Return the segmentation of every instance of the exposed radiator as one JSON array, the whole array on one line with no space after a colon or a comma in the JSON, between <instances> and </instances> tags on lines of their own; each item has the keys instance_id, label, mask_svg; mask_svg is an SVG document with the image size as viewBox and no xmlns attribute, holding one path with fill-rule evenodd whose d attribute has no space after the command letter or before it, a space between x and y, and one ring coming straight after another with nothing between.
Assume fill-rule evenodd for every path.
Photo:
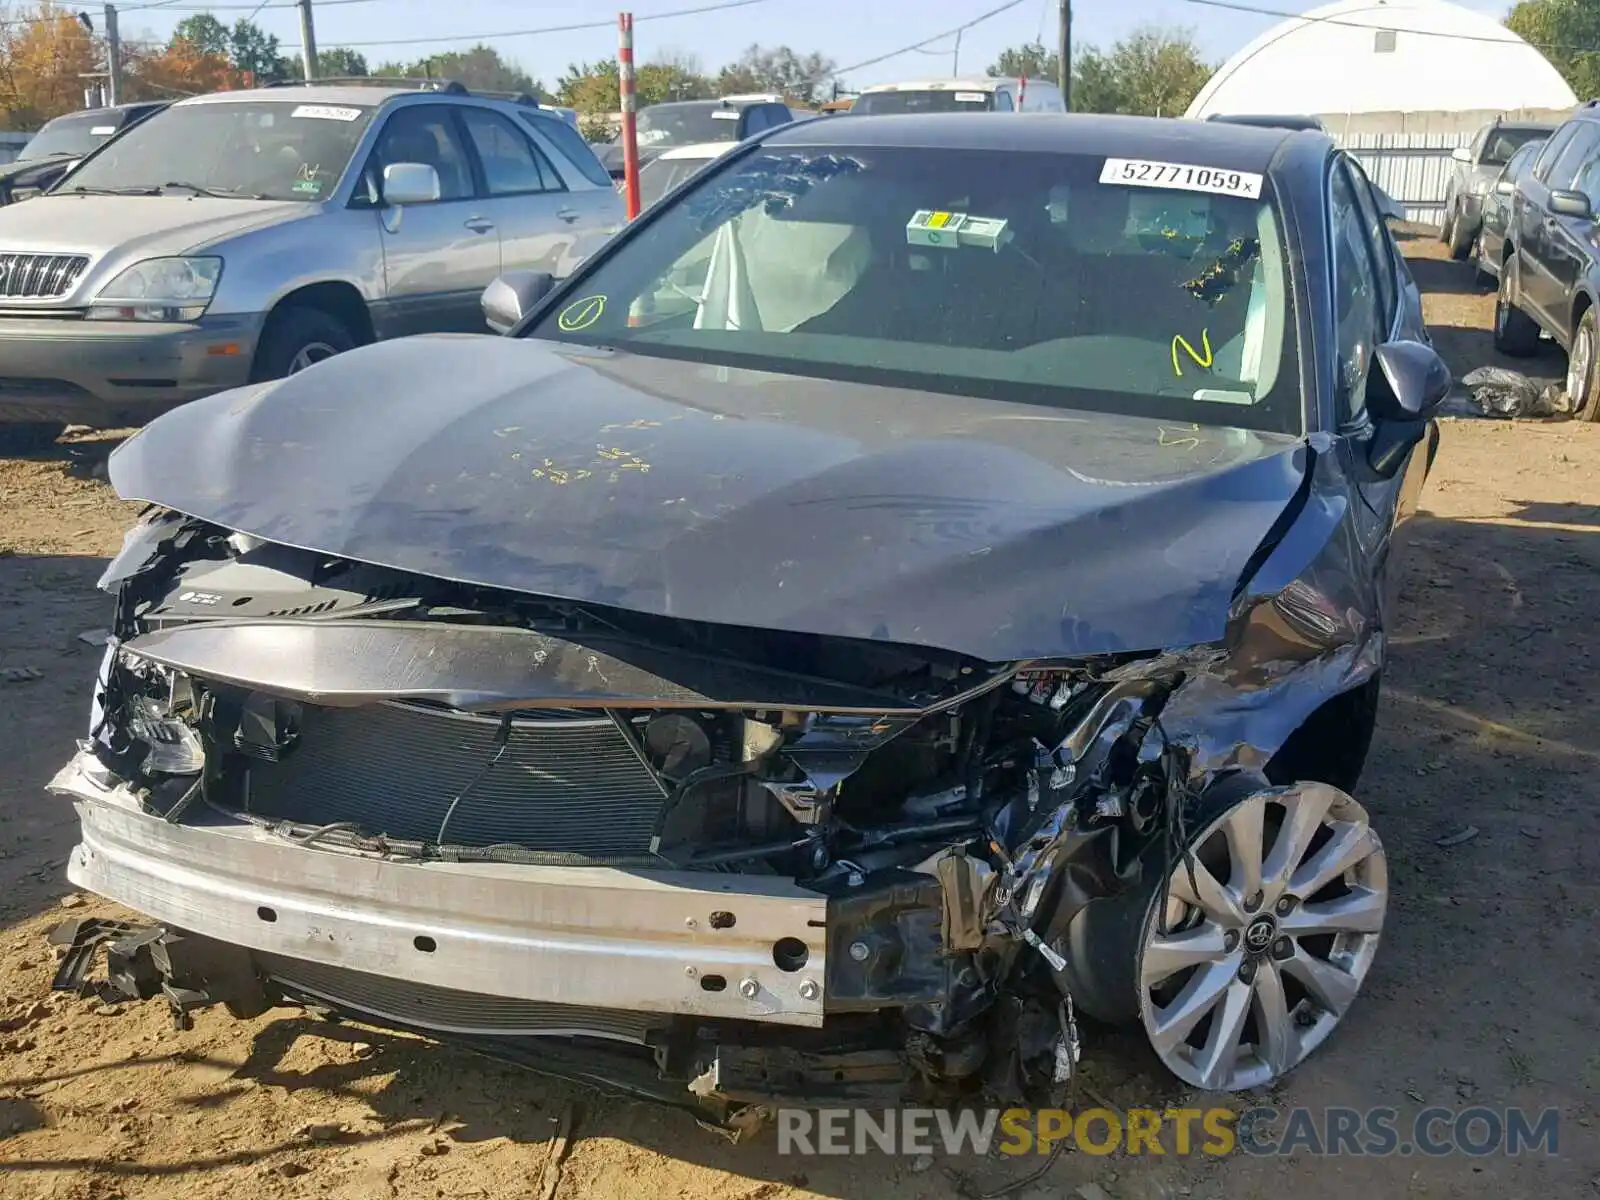
<instances>
[{"instance_id":1,"label":"exposed radiator","mask_svg":"<svg viewBox=\"0 0 1600 1200\"><path fill-rule=\"evenodd\" d=\"M514 719L505 749L492 767L501 719L396 703L351 708L303 707L298 742L279 763L251 763L248 808L261 816L317 824L352 822L367 834L434 842L453 797L462 796L446 828L446 843L471 846L512 845L531 850L603 855L646 854L665 802L661 791L616 726L607 719L563 713L521 714Z\"/></svg>"},{"instance_id":2,"label":"exposed radiator","mask_svg":"<svg viewBox=\"0 0 1600 1200\"><path fill-rule=\"evenodd\" d=\"M302 999L320 999L349 1014L362 1014L419 1029L462 1034L501 1036L549 1036L580 1035L642 1044L649 1029L665 1025L667 1018L658 1015L495 997L425 985L259 952L255 956L260 971Z\"/></svg>"}]
</instances>

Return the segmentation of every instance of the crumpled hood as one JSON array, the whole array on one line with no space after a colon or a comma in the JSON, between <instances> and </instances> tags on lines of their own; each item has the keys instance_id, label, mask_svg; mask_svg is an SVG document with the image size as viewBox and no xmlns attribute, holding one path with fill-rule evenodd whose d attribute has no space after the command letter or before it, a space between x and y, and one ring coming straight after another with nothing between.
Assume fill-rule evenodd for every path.
<instances>
[{"instance_id":1,"label":"crumpled hood","mask_svg":"<svg viewBox=\"0 0 1600 1200\"><path fill-rule=\"evenodd\" d=\"M87 254L93 262L116 250L129 262L148 257L185 254L225 237L315 211L315 205L291 201L257 201L174 194L162 196L120 196L76 195L64 192L38 197L37 201L0 210L0 252Z\"/></svg>"},{"instance_id":2,"label":"crumpled hood","mask_svg":"<svg viewBox=\"0 0 1600 1200\"><path fill-rule=\"evenodd\" d=\"M1221 638L1233 593L1250 557L1301 485L1309 455L1301 439L1147 421L469 334L387 342L343 355L298 376L197 401L159 418L112 455L109 476L120 496L156 503L267 540L432 576L670 617L940 647L992 661L1182 646Z\"/></svg>"}]
</instances>

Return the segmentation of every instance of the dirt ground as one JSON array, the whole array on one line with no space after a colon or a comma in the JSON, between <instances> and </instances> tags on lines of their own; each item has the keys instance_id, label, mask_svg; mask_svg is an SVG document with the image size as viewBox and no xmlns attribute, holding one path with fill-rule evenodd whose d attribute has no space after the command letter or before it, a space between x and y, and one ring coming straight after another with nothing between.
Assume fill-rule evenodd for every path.
<instances>
[{"instance_id":1,"label":"dirt ground","mask_svg":"<svg viewBox=\"0 0 1600 1200\"><path fill-rule=\"evenodd\" d=\"M1594 1013L1600 990L1600 698L1590 676L1600 654L1600 427L1563 423L1450 420L1405 571L1406 614L1392 653L1375 749L1361 791L1390 852L1393 893L1386 941L1363 995L1338 1035L1271 1097L1276 1105L1390 1105L1409 1115L1428 1105L1560 1108L1559 1157L1198 1159L1061 1156L1046 1176L1013 1192L1027 1200L1079 1195L1098 1200L1401 1197L1558 1198L1600 1196L1600 1024ZM132 514L95 475L111 442L103 437L62 447L41 461L0 461L0 1196L81 1200L269 1197L416 1198L491 1196L890 1200L994 1193L1038 1165L1032 1160L780 1157L772 1134L732 1146L681 1114L598 1095L407 1038L311 1020L291 1011L242 1024L213 1011L179 1034L157 1004L109 1008L48 993L53 960L41 934L61 917L101 911L98 901L69 895L62 868L76 834L71 808L41 791L84 727L97 648L78 636L108 623L108 603L91 585ZM1490 301L1430 238L1407 239L1437 341L1458 375L1489 359ZM1185 1095L1132 1038L1090 1031L1084 1053L1094 1098L1126 1106L1179 1104ZM559 1129L572 1128L559 1178L545 1170ZM1559 376L1563 361L1556 351L1532 363L1536 375Z\"/></svg>"}]
</instances>

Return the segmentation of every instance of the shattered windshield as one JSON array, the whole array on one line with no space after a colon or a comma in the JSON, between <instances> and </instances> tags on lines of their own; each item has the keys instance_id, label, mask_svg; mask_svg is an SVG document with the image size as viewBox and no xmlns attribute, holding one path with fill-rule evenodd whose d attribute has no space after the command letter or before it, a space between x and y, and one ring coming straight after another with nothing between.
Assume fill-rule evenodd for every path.
<instances>
[{"instance_id":1,"label":"shattered windshield","mask_svg":"<svg viewBox=\"0 0 1600 1200\"><path fill-rule=\"evenodd\" d=\"M1259 176L1186 164L1128 162L1095 155L877 148L768 150L707 174L651 220L647 233L602 256L568 301L526 335L769 370L1142 416L1168 421L1300 433L1292 298L1280 225Z\"/></svg>"},{"instance_id":2,"label":"shattered windshield","mask_svg":"<svg viewBox=\"0 0 1600 1200\"><path fill-rule=\"evenodd\" d=\"M160 192L165 189L261 199L311 201L324 198L334 190L374 113L370 107L269 101L223 102L174 106L139 124L94 158L83 164L59 191L70 194L74 189Z\"/></svg>"}]
</instances>

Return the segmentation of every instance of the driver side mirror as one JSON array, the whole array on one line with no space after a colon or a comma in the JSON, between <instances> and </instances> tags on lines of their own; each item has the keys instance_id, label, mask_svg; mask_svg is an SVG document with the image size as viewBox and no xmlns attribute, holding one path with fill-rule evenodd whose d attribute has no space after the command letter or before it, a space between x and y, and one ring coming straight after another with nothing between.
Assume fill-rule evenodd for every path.
<instances>
[{"instance_id":1,"label":"driver side mirror","mask_svg":"<svg viewBox=\"0 0 1600 1200\"><path fill-rule=\"evenodd\" d=\"M1584 192L1568 189L1551 190L1549 206L1552 213L1559 215L1583 219L1591 219L1593 215L1592 206L1589 198Z\"/></svg>"},{"instance_id":2,"label":"driver side mirror","mask_svg":"<svg viewBox=\"0 0 1600 1200\"><path fill-rule=\"evenodd\" d=\"M383 172L383 200L390 206L427 203L438 201L441 195L441 185L438 172L432 165L412 162L402 162L385 165Z\"/></svg>"},{"instance_id":3,"label":"driver side mirror","mask_svg":"<svg viewBox=\"0 0 1600 1200\"><path fill-rule=\"evenodd\" d=\"M1467 164L1471 164L1473 159L1472 150L1468 147L1461 146L1453 148L1450 156L1454 161Z\"/></svg>"},{"instance_id":4,"label":"driver side mirror","mask_svg":"<svg viewBox=\"0 0 1600 1200\"><path fill-rule=\"evenodd\" d=\"M481 298L481 305L487 324L495 333L503 335L518 324L529 311L553 289L555 279L550 273L525 270L515 270L501 275L486 289Z\"/></svg>"},{"instance_id":5,"label":"driver side mirror","mask_svg":"<svg viewBox=\"0 0 1600 1200\"><path fill-rule=\"evenodd\" d=\"M1368 379L1366 405L1376 427L1368 448L1368 465L1381 478L1391 478L1400 470L1411 448L1424 438L1429 423L1454 384L1449 367L1431 346L1411 340L1397 340L1377 346Z\"/></svg>"}]
</instances>

